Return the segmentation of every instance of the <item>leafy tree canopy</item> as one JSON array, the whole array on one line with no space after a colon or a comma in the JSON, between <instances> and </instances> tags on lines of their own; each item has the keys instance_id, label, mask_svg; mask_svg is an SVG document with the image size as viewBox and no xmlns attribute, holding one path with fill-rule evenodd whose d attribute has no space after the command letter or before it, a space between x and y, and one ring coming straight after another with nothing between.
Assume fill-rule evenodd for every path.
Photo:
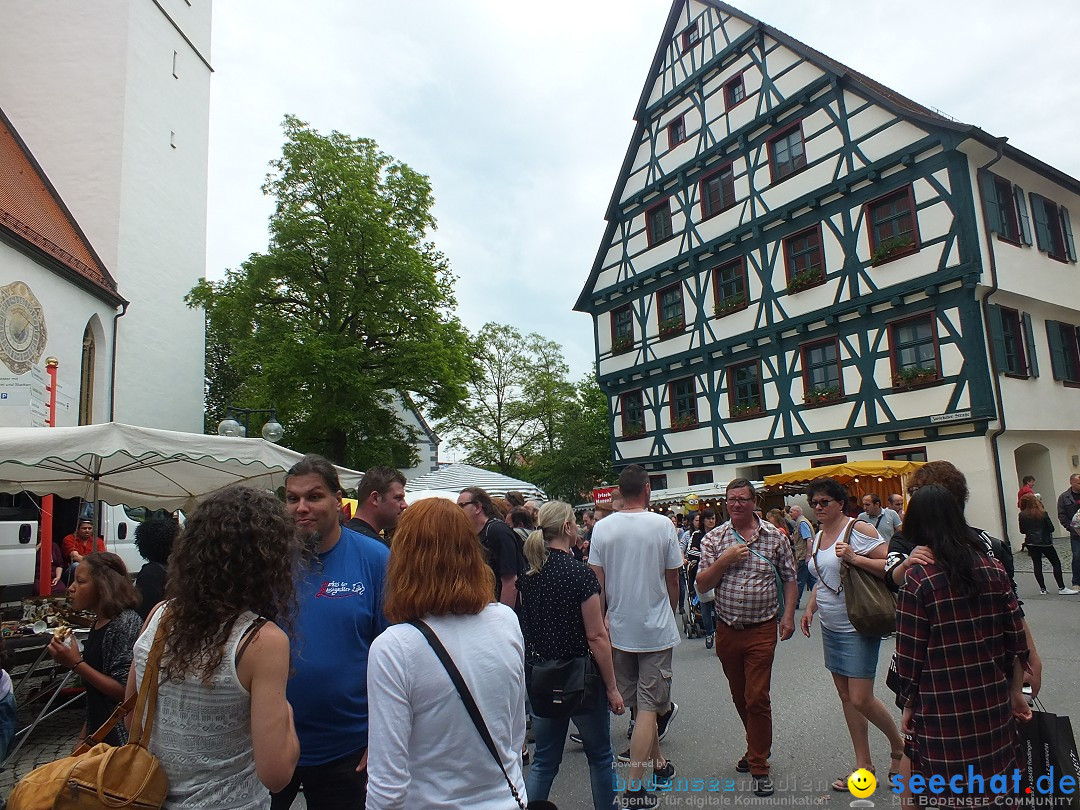
<instances>
[{"instance_id":1,"label":"leafy tree canopy","mask_svg":"<svg viewBox=\"0 0 1080 810\"><path fill-rule=\"evenodd\" d=\"M464 396L471 363L468 336L453 312L456 304L448 262L428 238L436 224L431 212L434 199L428 178L379 150L375 141L334 132L324 136L291 115L284 120L285 141L281 156L273 161L263 191L276 199L267 253L254 253L220 282L201 281L187 297L189 305L205 308L207 317L207 424L216 426L226 407L275 407L287 432L283 443L298 450L320 452L336 462L361 469L378 463L406 467L416 462L411 434L394 411L395 391L436 418L450 412Z\"/></svg>"}]
</instances>

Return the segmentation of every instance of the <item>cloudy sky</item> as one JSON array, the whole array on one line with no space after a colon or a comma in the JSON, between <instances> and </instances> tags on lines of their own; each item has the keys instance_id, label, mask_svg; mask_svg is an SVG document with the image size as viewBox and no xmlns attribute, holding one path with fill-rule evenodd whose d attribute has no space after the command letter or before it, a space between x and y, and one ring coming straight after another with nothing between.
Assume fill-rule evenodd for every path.
<instances>
[{"instance_id":1,"label":"cloudy sky","mask_svg":"<svg viewBox=\"0 0 1080 810\"><path fill-rule=\"evenodd\" d=\"M509 0L306 0L217 0L214 5L212 101L207 275L215 279L266 245L271 202L259 190L269 162L281 151L281 118L292 112L319 130L374 138L382 149L432 178L439 228L434 237L456 272L460 317L472 331L493 319L561 342L575 378L589 373L593 359L591 318L571 310L591 267L604 229L603 216L633 129L632 115L670 6L665 0L560 0L526 3ZM909 0L903 4L849 0L742 0L735 6L918 101L998 136L1073 176L1080 177L1080 83L1076 78L1080 7L1074 0L1033 0L1020 15L1013 0Z\"/></svg>"}]
</instances>

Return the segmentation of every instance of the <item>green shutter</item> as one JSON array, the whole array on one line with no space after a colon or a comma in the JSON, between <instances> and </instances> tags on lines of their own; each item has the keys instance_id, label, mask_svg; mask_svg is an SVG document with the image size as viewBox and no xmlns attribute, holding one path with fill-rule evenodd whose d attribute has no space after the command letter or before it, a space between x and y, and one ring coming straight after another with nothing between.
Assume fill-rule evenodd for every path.
<instances>
[{"instance_id":1,"label":"green shutter","mask_svg":"<svg viewBox=\"0 0 1080 810\"><path fill-rule=\"evenodd\" d=\"M1030 194L1032 213L1035 226L1036 245L1039 250L1049 253L1051 246L1051 242L1048 225L1049 225L1049 218L1044 203L1043 198L1035 194Z\"/></svg>"},{"instance_id":2,"label":"green shutter","mask_svg":"<svg viewBox=\"0 0 1080 810\"><path fill-rule=\"evenodd\" d=\"M1059 323L1052 321L1046 321L1046 327L1051 359L1052 372L1054 380L1062 380L1066 378L1067 362Z\"/></svg>"},{"instance_id":3,"label":"green shutter","mask_svg":"<svg viewBox=\"0 0 1080 810\"><path fill-rule=\"evenodd\" d=\"M996 305L988 305L988 323L990 335L990 340L994 357L995 369L999 374L1008 371L1008 362L1001 317L1000 307Z\"/></svg>"},{"instance_id":4,"label":"green shutter","mask_svg":"<svg viewBox=\"0 0 1080 810\"><path fill-rule=\"evenodd\" d=\"M994 176L985 172L978 177L989 229L992 233L1003 234L1002 212L997 199Z\"/></svg>"},{"instance_id":5,"label":"green shutter","mask_svg":"<svg viewBox=\"0 0 1080 810\"><path fill-rule=\"evenodd\" d=\"M1031 229L1024 191L1018 186L1014 186L1014 194L1020 227L1021 233L1020 235L1024 244L1028 245L1032 245L1032 238Z\"/></svg>"},{"instance_id":6,"label":"green shutter","mask_svg":"<svg viewBox=\"0 0 1080 810\"><path fill-rule=\"evenodd\" d=\"M1039 373L1036 348L1034 340L1032 322L1030 314L1025 312L1021 315L1028 369L1028 372L1031 377L1038 377Z\"/></svg>"},{"instance_id":7,"label":"green shutter","mask_svg":"<svg viewBox=\"0 0 1080 810\"><path fill-rule=\"evenodd\" d=\"M1065 236L1067 255L1068 259L1073 262L1077 262L1077 255L1069 217L1067 209L1062 206L1060 209L1062 229Z\"/></svg>"}]
</instances>

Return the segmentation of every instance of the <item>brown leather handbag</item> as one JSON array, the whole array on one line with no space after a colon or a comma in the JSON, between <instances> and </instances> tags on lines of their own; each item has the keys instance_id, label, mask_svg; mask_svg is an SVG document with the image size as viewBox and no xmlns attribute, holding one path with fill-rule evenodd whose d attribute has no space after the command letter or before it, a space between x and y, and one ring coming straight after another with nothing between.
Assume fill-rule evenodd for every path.
<instances>
[{"instance_id":1,"label":"brown leather handbag","mask_svg":"<svg viewBox=\"0 0 1080 810\"><path fill-rule=\"evenodd\" d=\"M8 800L8 810L84 810L106 808L156 809L163 806L168 794L168 780L159 760L147 750L155 714L160 660L164 645L163 625L159 624L138 694L130 697L113 712L112 716L71 755L35 769L18 782ZM128 744L115 747L101 742L134 706L135 712Z\"/></svg>"}]
</instances>

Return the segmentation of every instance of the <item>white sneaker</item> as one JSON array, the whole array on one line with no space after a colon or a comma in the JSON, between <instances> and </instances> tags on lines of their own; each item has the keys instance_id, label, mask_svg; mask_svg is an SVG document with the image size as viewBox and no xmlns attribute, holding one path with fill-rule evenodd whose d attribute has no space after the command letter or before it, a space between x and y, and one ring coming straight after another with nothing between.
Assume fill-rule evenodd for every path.
<instances>
[{"instance_id":1,"label":"white sneaker","mask_svg":"<svg viewBox=\"0 0 1080 810\"><path fill-rule=\"evenodd\" d=\"M1074 595L1080 592L1072 588L1066 587L1059 590L1059 595Z\"/></svg>"}]
</instances>

